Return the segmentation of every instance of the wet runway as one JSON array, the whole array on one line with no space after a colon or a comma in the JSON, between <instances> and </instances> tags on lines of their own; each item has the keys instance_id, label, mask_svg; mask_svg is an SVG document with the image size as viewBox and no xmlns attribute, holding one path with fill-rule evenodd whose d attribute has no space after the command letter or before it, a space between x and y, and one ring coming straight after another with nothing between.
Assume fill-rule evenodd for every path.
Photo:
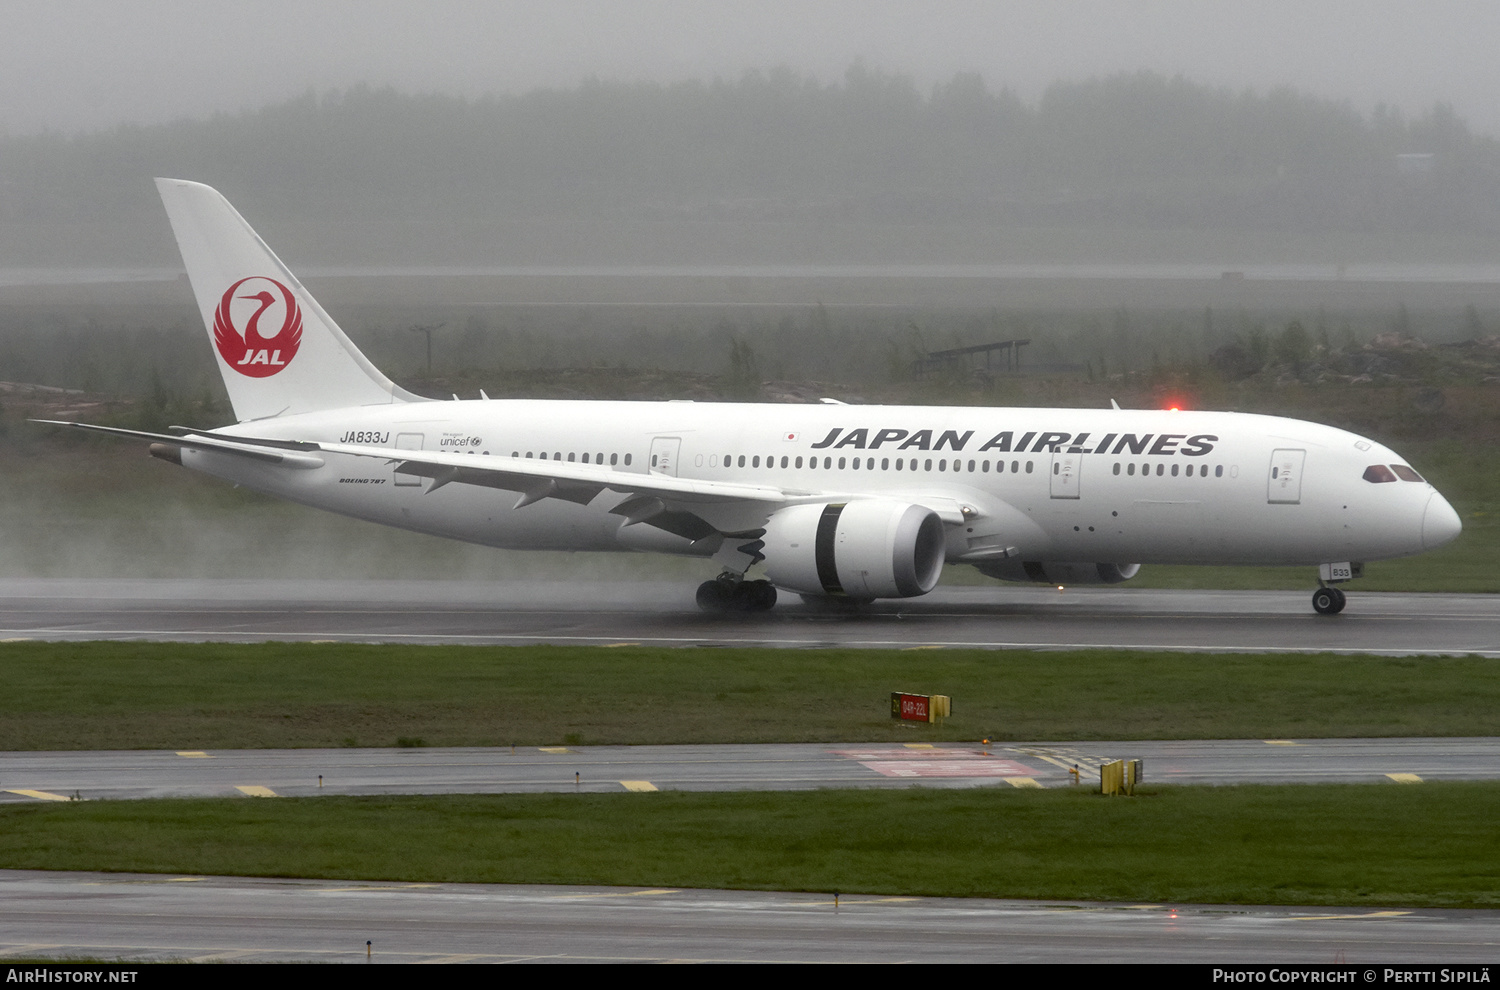
<instances>
[{"instance_id":1,"label":"wet runway","mask_svg":"<svg viewBox=\"0 0 1500 990\"><path fill-rule=\"evenodd\" d=\"M1500 914L1491 911L1133 905L869 896L810 893L623 888L381 883L240 878L0 871L0 956L77 957L134 960L365 962L382 962L1048 962L1343 963L1356 983L1367 966L1404 962L1491 964L1500 954Z\"/></svg>"},{"instance_id":2,"label":"wet runway","mask_svg":"<svg viewBox=\"0 0 1500 990\"><path fill-rule=\"evenodd\" d=\"M1500 737L1428 739L1244 740L1022 743L987 746L952 744L814 744L388 749L63 752L0 752L0 802L84 799L361 794L616 792L624 790L802 790L822 788L955 787L1073 787L1073 767L1081 786L1098 786L1100 764L1116 759L1141 759L1146 784L1349 783L1500 779Z\"/></svg>"},{"instance_id":3,"label":"wet runway","mask_svg":"<svg viewBox=\"0 0 1500 990\"><path fill-rule=\"evenodd\" d=\"M1500 656L1500 596L1350 592L1350 606L1341 616L1318 616L1310 610L1310 591L1166 591L1110 587L1065 589L1025 586L944 587L923 598L877 603L853 615L809 609L790 595L770 614L704 615L693 605L691 583L610 582L276 581L0 580L0 639L206 641L324 640L399 643L518 644L541 643L896 648L917 646L1056 649L1115 648L1201 651L1346 652Z\"/></svg>"}]
</instances>

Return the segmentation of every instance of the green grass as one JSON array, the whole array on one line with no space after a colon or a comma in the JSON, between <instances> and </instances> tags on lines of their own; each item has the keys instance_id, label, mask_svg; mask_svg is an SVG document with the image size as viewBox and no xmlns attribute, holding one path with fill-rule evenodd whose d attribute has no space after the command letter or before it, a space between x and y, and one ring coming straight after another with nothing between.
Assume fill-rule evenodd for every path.
<instances>
[{"instance_id":1,"label":"green grass","mask_svg":"<svg viewBox=\"0 0 1500 990\"><path fill-rule=\"evenodd\" d=\"M632 885L1126 901L1500 907L1500 783L1446 783L1417 785L1265 786L1159 789L1130 798L1105 798L1084 791L940 790L333 798L128 801L0 807L0 867L425 881Z\"/></svg>"},{"instance_id":2,"label":"green grass","mask_svg":"<svg viewBox=\"0 0 1500 990\"><path fill-rule=\"evenodd\" d=\"M382 646L329 644L0 643L0 750L53 749L330 747L334 746L572 744L1017 739L1239 738L1500 735L1500 662L1475 658L1393 658L1335 655L1205 655L1116 651L654 649L650 648ZM895 689L952 696L955 714L940 727L891 721L888 696Z\"/></svg>"}]
</instances>

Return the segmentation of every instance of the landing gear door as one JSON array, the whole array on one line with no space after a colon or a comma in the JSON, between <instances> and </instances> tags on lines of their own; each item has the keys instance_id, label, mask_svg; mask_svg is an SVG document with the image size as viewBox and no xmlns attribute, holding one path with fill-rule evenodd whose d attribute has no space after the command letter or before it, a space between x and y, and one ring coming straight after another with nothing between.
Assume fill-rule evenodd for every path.
<instances>
[{"instance_id":1,"label":"landing gear door","mask_svg":"<svg viewBox=\"0 0 1500 990\"><path fill-rule=\"evenodd\" d=\"M1080 499L1080 474L1082 455L1077 453L1054 452L1051 456L1050 496L1054 499Z\"/></svg>"},{"instance_id":2,"label":"landing gear door","mask_svg":"<svg viewBox=\"0 0 1500 990\"><path fill-rule=\"evenodd\" d=\"M673 437L655 437L652 442L650 454L650 464L649 473L676 477L677 473L677 465L681 442L681 438Z\"/></svg>"},{"instance_id":3,"label":"landing gear door","mask_svg":"<svg viewBox=\"0 0 1500 990\"><path fill-rule=\"evenodd\" d=\"M397 433L395 446L397 450L422 450L424 445L424 433ZM425 479L419 475L396 472L394 476L394 486L420 486Z\"/></svg>"},{"instance_id":4,"label":"landing gear door","mask_svg":"<svg viewBox=\"0 0 1500 990\"><path fill-rule=\"evenodd\" d=\"M1273 451L1268 473L1268 502L1274 504L1299 504L1305 455L1305 449L1278 449Z\"/></svg>"}]
</instances>

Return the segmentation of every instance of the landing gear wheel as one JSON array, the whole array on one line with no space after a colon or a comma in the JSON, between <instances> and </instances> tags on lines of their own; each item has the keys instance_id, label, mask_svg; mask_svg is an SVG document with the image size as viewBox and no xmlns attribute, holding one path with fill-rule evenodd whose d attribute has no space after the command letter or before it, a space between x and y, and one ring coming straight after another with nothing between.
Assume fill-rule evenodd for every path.
<instances>
[{"instance_id":1,"label":"landing gear wheel","mask_svg":"<svg viewBox=\"0 0 1500 990\"><path fill-rule=\"evenodd\" d=\"M728 582L715 579L701 583L696 592L696 602L699 608L706 612L723 612L728 611L734 598L735 586Z\"/></svg>"},{"instance_id":2,"label":"landing gear wheel","mask_svg":"<svg viewBox=\"0 0 1500 990\"><path fill-rule=\"evenodd\" d=\"M735 587L734 596L735 607L741 611L767 611L775 606L777 599L776 588L767 581L758 580L756 581L743 581Z\"/></svg>"},{"instance_id":3,"label":"landing gear wheel","mask_svg":"<svg viewBox=\"0 0 1500 990\"><path fill-rule=\"evenodd\" d=\"M1331 587L1323 587L1316 590L1313 595L1312 602L1313 607L1316 612L1323 615L1330 615L1337 614L1343 610L1347 600L1345 594L1339 589Z\"/></svg>"},{"instance_id":4,"label":"landing gear wheel","mask_svg":"<svg viewBox=\"0 0 1500 990\"><path fill-rule=\"evenodd\" d=\"M716 579L702 583L696 591L696 602L703 611L717 613L767 611L775 606L777 599L776 588L767 581L733 581L725 579Z\"/></svg>"}]
</instances>

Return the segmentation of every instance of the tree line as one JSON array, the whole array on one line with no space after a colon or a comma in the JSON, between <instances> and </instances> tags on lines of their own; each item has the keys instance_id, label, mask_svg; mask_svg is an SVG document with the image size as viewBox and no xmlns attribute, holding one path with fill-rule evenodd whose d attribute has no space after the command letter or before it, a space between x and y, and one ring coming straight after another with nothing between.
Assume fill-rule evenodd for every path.
<instances>
[{"instance_id":1,"label":"tree line","mask_svg":"<svg viewBox=\"0 0 1500 990\"><path fill-rule=\"evenodd\" d=\"M1052 85L1032 104L969 73L924 91L909 78L855 63L839 82L827 83L784 69L715 80L667 84L588 81L575 87L469 99L362 87L301 97L256 110L78 135L45 134L0 138L0 221L44 223L155 219L159 210L149 176L203 177L258 214L318 219L596 218L903 221L1080 226L1239 227L1274 230L1373 230L1492 231L1500 229L1500 146L1441 105L1411 118L1385 107L1365 116L1348 105L1289 90L1235 91L1144 72Z\"/></svg>"}]
</instances>

